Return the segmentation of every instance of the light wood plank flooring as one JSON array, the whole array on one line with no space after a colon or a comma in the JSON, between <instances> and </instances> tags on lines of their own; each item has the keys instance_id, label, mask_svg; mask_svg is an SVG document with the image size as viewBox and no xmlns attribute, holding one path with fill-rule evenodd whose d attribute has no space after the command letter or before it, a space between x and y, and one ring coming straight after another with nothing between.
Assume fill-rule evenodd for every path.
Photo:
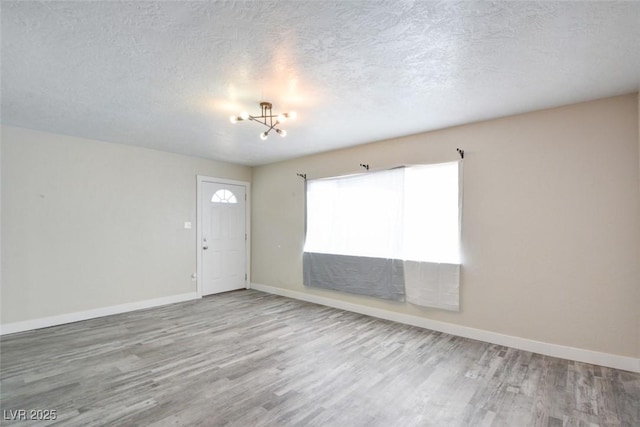
<instances>
[{"instance_id":1,"label":"light wood plank flooring","mask_svg":"<svg viewBox=\"0 0 640 427\"><path fill-rule=\"evenodd\" d=\"M255 291L236 291L199 300L2 337L1 342L1 404L4 419L19 409L56 409L57 421L2 421L3 425L53 425L76 426L108 425L201 426L519 426L640 426L640 374L553 358L395 323Z\"/></svg>"}]
</instances>

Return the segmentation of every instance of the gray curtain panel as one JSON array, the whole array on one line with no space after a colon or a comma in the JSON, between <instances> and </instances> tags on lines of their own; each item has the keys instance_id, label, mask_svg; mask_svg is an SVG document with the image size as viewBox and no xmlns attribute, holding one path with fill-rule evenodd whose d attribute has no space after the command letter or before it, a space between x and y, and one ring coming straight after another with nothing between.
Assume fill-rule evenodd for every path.
<instances>
[{"instance_id":1,"label":"gray curtain panel","mask_svg":"<svg viewBox=\"0 0 640 427\"><path fill-rule=\"evenodd\" d=\"M303 263L304 285L375 297L397 301L405 301L403 260L314 253L305 252L303 256Z\"/></svg>"}]
</instances>

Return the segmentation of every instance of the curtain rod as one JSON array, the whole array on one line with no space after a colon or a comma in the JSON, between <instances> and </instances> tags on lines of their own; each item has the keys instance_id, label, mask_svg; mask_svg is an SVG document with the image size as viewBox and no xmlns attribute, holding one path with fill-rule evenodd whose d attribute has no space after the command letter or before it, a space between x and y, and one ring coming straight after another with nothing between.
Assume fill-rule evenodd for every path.
<instances>
[{"instance_id":1,"label":"curtain rod","mask_svg":"<svg viewBox=\"0 0 640 427\"><path fill-rule=\"evenodd\" d=\"M418 165L404 164L406 165L401 165L387 168L385 169L374 170L371 172L377 172L402 168L413 166L417 166ZM360 163L359 166L363 168L367 171L370 171L370 164L366 163ZM321 178L318 179L325 179L334 178L342 176L358 175L360 173L353 173L351 174L341 175L329 177ZM457 153L459 154L461 159L464 159L464 150L460 149L461 148L456 148ZM307 175L300 173L295 174L307 181Z\"/></svg>"}]
</instances>

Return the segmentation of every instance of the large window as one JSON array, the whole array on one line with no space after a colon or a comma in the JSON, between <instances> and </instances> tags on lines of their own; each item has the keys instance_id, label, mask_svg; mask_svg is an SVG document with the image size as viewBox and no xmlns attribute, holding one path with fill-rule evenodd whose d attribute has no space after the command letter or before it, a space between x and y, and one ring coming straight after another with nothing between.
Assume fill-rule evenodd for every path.
<instances>
[{"instance_id":1,"label":"large window","mask_svg":"<svg viewBox=\"0 0 640 427\"><path fill-rule=\"evenodd\" d=\"M400 168L392 170L344 177L309 181L307 185L307 235L303 260L304 285L319 287L398 301L406 301L418 305L453 310L459 310L460 244L460 162Z\"/></svg>"},{"instance_id":2,"label":"large window","mask_svg":"<svg viewBox=\"0 0 640 427\"><path fill-rule=\"evenodd\" d=\"M307 235L304 252L456 264L460 263L459 208L459 169L458 162L400 168L391 170L344 177L309 181L307 185Z\"/></svg>"}]
</instances>

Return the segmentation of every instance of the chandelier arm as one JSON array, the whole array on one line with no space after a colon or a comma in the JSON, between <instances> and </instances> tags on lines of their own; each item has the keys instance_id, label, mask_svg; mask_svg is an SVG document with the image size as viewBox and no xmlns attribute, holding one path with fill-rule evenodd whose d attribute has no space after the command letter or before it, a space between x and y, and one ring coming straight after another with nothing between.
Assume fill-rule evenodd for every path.
<instances>
[{"instance_id":1,"label":"chandelier arm","mask_svg":"<svg viewBox=\"0 0 640 427\"><path fill-rule=\"evenodd\" d=\"M266 131L267 135L269 132L275 128L277 130L276 126L280 123L276 120L276 122L270 126L268 130Z\"/></svg>"},{"instance_id":2,"label":"chandelier arm","mask_svg":"<svg viewBox=\"0 0 640 427\"><path fill-rule=\"evenodd\" d=\"M250 115L248 120L252 119L255 120L271 118L276 118L279 116L277 115L270 115L252 116Z\"/></svg>"},{"instance_id":3,"label":"chandelier arm","mask_svg":"<svg viewBox=\"0 0 640 427\"><path fill-rule=\"evenodd\" d=\"M249 120L268 126L266 122L266 120L264 120L263 116L251 116L250 114L249 119Z\"/></svg>"},{"instance_id":4,"label":"chandelier arm","mask_svg":"<svg viewBox=\"0 0 640 427\"><path fill-rule=\"evenodd\" d=\"M266 131L267 133L269 132L273 129L277 129L277 125L281 123L278 121L276 121L273 125L269 125L268 123L256 119L259 119L259 117L251 116L249 116L249 120L252 120L258 123L263 125L268 128L270 128Z\"/></svg>"}]
</instances>

